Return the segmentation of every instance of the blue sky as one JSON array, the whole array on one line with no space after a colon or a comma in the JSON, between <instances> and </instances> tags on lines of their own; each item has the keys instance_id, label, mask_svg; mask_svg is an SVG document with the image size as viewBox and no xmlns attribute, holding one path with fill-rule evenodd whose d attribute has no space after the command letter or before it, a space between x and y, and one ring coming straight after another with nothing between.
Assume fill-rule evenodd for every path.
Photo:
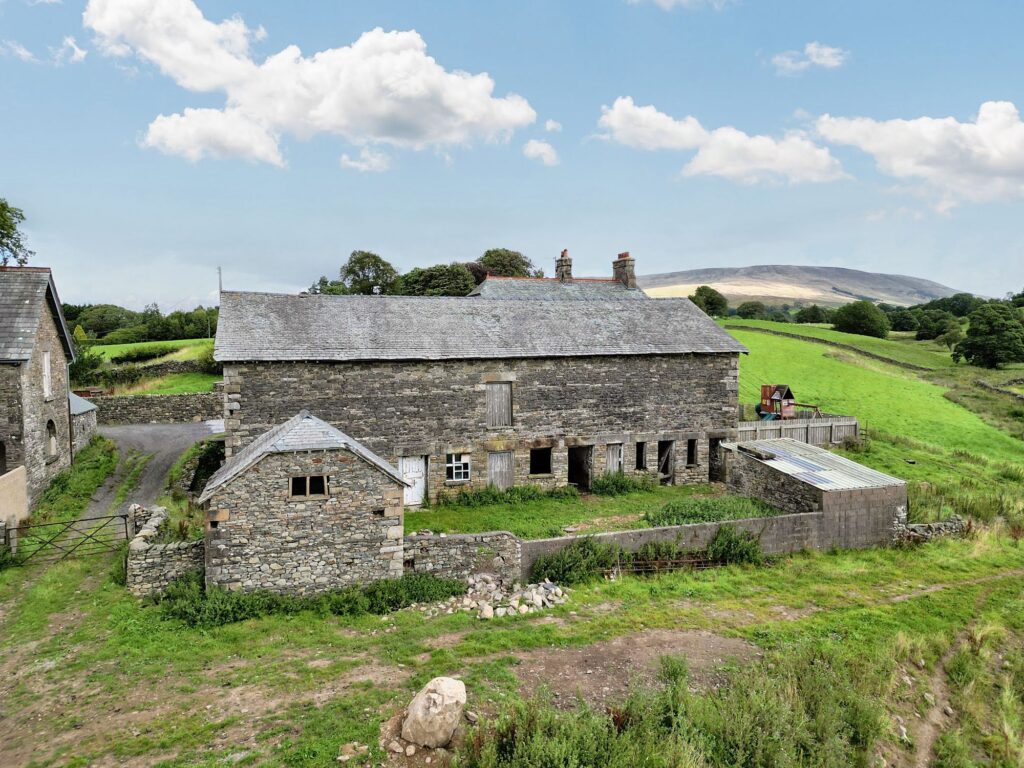
<instances>
[{"instance_id":1,"label":"blue sky","mask_svg":"<svg viewBox=\"0 0 1024 768\"><path fill-rule=\"evenodd\" d=\"M764 263L820 264L917 275L992 296L1024 287L1021 218L1024 189L1024 126L1016 112L1022 93L1024 6L1018 2L727 2L723 0L640 0L273 3L176 0L0 1L0 195L24 210L36 264L53 266L65 301L159 302L165 310L214 299L218 264L232 289L296 290L335 270L352 249L373 249L401 268L476 257L489 246L516 247L550 272L561 248L571 249L576 274L605 275L616 252L631 250L640 273Z\"/></svg>"}]
</instances>

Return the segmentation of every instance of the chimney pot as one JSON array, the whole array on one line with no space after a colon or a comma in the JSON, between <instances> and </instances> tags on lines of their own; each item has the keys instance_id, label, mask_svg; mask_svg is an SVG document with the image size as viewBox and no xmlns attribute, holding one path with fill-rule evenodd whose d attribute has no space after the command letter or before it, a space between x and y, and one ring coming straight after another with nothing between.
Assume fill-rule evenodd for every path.
<instances>
[{"instance_id":1,"label":"chimney pot","mask_svg":"<svg viewBox=\"0 0 1024 768\"><path fill-rule=\"evenodd\" d=\"M563 282L571 282L573 278L572 273L572 262L567 249L563 249L560 256L556 261L556 278Z\"/></svg>"}]
</instances>

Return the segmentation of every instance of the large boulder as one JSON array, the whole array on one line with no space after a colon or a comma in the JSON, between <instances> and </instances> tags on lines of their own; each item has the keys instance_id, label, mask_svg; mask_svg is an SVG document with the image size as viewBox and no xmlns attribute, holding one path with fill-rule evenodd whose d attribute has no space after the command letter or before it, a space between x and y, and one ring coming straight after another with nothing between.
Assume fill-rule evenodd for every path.
<instances>
[{"instance_id":1,"label":"large boulder","mask_svg":"<svg viewBox=\"0 0 1024 768\"><path fill-rule=\"evenodd\" d=\"M466 701L466 689L463 682L449 677L439 677L430 681L414 698L410 704L402 728L402 738L407 741L424 747L437 748L448 744L461 720Z\"/></svg>"}]
</instances>

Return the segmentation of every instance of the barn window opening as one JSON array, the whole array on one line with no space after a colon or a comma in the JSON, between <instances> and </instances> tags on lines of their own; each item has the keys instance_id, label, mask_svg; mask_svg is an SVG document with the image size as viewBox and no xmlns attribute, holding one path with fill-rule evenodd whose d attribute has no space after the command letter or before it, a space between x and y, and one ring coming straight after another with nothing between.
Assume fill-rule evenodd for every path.
<instances>
[{"instance_id":1,"label":"barn window opening","mask_svg":"<svg viewBox=\"0 0 1024 768\"><path fill-rule=\"evenodd\" d=\"M55 424L52 420L48 420L46 427L48 446L48 456L52 458L57 456L58 450L57 434Z\"/></svg>"},{"instance_id":2,"label":"barn window opening","mask_svg":"<svg viewBox=\"0 0 1024 768\"><path fill-rule=\"evenodd\" d=\"M545 448L531 449L530 454L530 475L547 475L552 474L552 448Z\"/></svg>"},{"instance_id":3,"label":"barn window opening","mask_svg":"<svg viewBox=\"0 0 1024 768\"><path fill-rule=\"evenodd\" d=\"M319 497L327 495L328 477L321 475L313 475L309 476L295 476L290 479L290 497L297 498Z\"/></svg>"},{"instance_id":4,"label":"barn window opening","mask_svg":"<svg viewBox=\"0 0 1024 768\"><path fill-rule=\"evenodd\" d=\"M496 428L512 426L512 384L508 382L487 383L486 391L487 427Z\"/></svg>"},{"instance_id":5,"label":"barn window opening","mask_svg":"<svg viewBox=\"0 0 1024 768\"><path fill-rule=\"evenodd\" d=\"M450 453L446 455L446 479L450 481L466 481L471 480L470 454L466 453Z\"/></svg>"},{"instance_id":6,"label":"barn window opening","mask_svg":"<svg viewBox=\"0 0 1024 768\"><path fill-rule=\"evenodd\" d=\"M687 442L687 466L696 466L698 462L697 449L697 439L689 439Z\"/></svg>"},{"instance_id":7,"label":"barn window opening","mask_svg":"<svg viewBox=\"0 0 1024 768\"><path fill-rule=\"evenodd\" d=\"M640 471L644 471L647 469L646 456L646 442L636 442L635 470Z\"/></svg>"},{"instance_id":8,"label":"barn window opening","mask_svg":"<svg viewBox=\"0 0 1024 768\"><path fill-rule=\"evenodd\" d=\"M4 442L0 440L0 475L6 474L7 469L6 446Z\"/></svg>"},{"instance_id":9,"label":"barn window opening","mask_svg":"<svg viewBox=\"0 0 1024 768\"><path fill-rule=\"evenodd\" d=\"M621 473L624 471L623 460L623 445L620 443L612 443L607 445L606 454L606 473L611 474Z\"/></svg>"},{"instance_id":10,"label":"barn window opening","mask_svg":"<svg viewBox=\"0 0 1024 768\"><path fill-rule=\"evenodd\" d=\"M663 484L667 484L671 483L674 473L674 441L668 440L658 442L658 473Z\"/></svg>"}]
</instances>

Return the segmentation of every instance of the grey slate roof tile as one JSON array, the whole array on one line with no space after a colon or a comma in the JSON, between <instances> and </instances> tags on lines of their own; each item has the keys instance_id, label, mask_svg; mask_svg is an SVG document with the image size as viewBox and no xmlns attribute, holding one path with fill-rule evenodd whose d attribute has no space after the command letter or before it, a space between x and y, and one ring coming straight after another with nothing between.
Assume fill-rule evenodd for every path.
<instances>
[{"instance_id":1,"label":"grey slate roof tile","mask_svg":"<svg viewBox=\"0 0 1024 768\"><path fill-rule=\"evenodd\" d=\"M266 455L275 453L334 450L341 449L347 450L370 464L402 485L408 484L393 465L335 427L303 410L295 416L259 436L226 462L208 481L197 502L202 503L210 499L216 490L226 485L254 465Z\"/></svg>"},{"instance_id":2,"label":"grey slate roof tile","mask_svg":"<svg viewBox=\"0 0 1024 768\"><path fill-rule=\"evenodd\" d=\"M69 392L69 403L71 415L76 416L95 410L98 408L95 404L88 400L79 396L72 392Z\"/></svg>"},{"instance_id":3,"label":"grey slate roof tile","mask_svg":"<svg viewBox=\"0 0 1024 768\"><path fill-rule=\"evenodd\" d=\"M613 279L585 278L576 278L568 282L563 282L556 278L516 278L489 276L468 295L470 296L498 300L536 300L559 301L567 300L590 301L625 300L647 300L647 296L642 290L627 288L621 281Z\"/></svg>"},{"instance_id":4,"label":"grey slate roof tile","mask_svg":"<svg viewBox=\"0 0 1024 768\"><path fill-rule=\"evenodd\" d=\"M465 297L339 296L223 292L214 354L218 361L352 361L482 359L746 352L745 348L687 299L580 301L523 300L513 301L486 301Z\"/></svg>"},{"instance_id":5,"label":"grey slate roof tile","mask_svg":"<svg viewBox=\"0 0 1024 768\"><path fill-rule=\"evenodd\" d=\"M73 360L73 350L61 307L49 269L25 267L0 267L0 362L23 362L30 359L43 306L48 306L52 312L69 360Z\"/></svg>"}]
</instances>

